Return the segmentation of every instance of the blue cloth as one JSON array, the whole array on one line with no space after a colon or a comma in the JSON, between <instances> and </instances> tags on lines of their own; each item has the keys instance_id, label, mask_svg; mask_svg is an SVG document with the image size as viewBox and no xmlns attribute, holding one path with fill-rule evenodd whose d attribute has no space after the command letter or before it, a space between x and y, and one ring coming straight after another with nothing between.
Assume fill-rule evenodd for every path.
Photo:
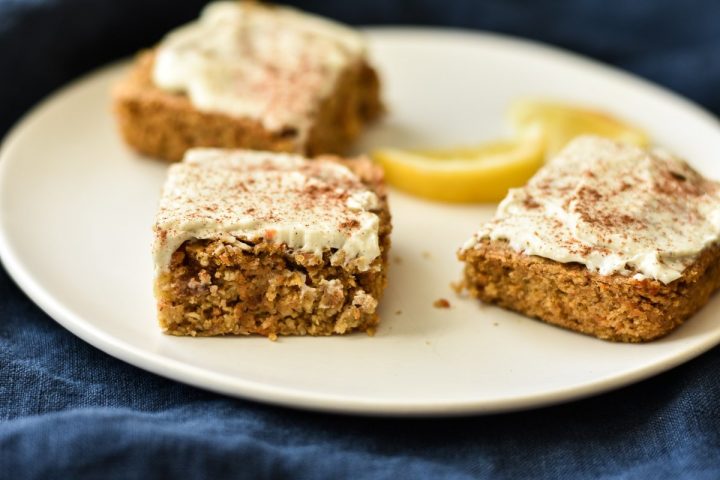
<instances>
[{"instance_id":1,"label":"blue cloth","mask_svg":"<svg viewBox=\"0 0 720 480\"><path fill-rule=\"evenodd\" d=\"M31 303L0 268L0 478L363 478L703 478L720 479L720 349L715 349L678 368L637 385L583 401L540 410L492 416L449 419L372 419L302 412L228 398L166 380L113 359L66 332ZM354 24L401 23L448 25L497 31L543 40L612 63L661 83L698 102L716 113L720 113L720 3L714 0L544 0L447 0L336 2L329 0L294 1L301 6ZM152 43L167 29L196 15L202 1L195 0L0 0L0 135L37 100L79 74Z\"/></svg>"}]
</instances>

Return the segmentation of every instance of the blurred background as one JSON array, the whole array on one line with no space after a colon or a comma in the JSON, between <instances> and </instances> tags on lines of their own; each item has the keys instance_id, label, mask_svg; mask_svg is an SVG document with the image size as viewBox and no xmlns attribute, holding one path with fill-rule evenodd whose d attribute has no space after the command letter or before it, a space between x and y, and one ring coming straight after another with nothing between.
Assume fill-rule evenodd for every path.
<instances>
[{"instance_id":1,"label":"blurred background","mask_svg":"<svg viewBox=\"0 0 720 480\"><path fill-rule=\"evenodd\" d=\"M541 41L584 54L633 72L670 88L720 115L720 1L712 0L370 0L342 2L335 0L291 0L286 3L354 25L425 25L492 31ZM0 135L4 134L22 113L53 90L81 74L101 65L131 55L139 49L154 43L168 30L197 16L206 1L198 0L0 0Z\"/></svg>"}]
</instances>

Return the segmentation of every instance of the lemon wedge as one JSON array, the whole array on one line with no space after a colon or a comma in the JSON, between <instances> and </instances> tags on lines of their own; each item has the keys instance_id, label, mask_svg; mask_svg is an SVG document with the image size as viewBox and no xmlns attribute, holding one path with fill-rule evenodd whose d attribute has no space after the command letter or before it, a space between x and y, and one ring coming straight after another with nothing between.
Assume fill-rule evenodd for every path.
<instances>
[{"instance_id":1,"label":"lemon wedge","mask_svg":"<svg viewBox=\"0 0 720 480\"><path fill-rule=\"evenodd\" d=\"M516 135L515 140L497 141L471 147L436 150L415 150L383 149L373 152L373 159L384 168L387 182L392 185L411 194L429 199L450 202L492 202L502 200L510 188L521 186L540 168L546 159L555 155L572 139L581 135L592 134L645 147L649 144L649 137L643 130L603 112L579 106L549 101L524 99L514 102L509 110L510 119Z\"/></svg>"},{"instance_id":2,"label":"lemon wedge","mask_svg":"<svg viewBox=\"0 0 720 480\"><path fill-rule=\"evenodd\" d=\"M538 128L542 131L545 138L546 155L549 159L556 154L571 140L579 135L592 134L644 147L649 144L649 137L644 131L615 117L603 112L562 103L537 100L524 99L513 102L508 113L514 130L521 136L529 132L535 133Z\"/></svg>"},{"instance_id":3,"label":"lemon wedge","mask_svg":"<svg viewBox=\"0 0 720 480\"><path fill-rule=\"evenodd\" d=\"M432 200L461 203L476 202L495 202L505 197L509 188L522 186L544 162L544 145L539 136L530 136L518 141L497 141L473 147L438 150L420 150L414 151L395 149L381 149L373 152L373 159L384 168L387 182L403 191Z\"/></svg>"}]
</instances>

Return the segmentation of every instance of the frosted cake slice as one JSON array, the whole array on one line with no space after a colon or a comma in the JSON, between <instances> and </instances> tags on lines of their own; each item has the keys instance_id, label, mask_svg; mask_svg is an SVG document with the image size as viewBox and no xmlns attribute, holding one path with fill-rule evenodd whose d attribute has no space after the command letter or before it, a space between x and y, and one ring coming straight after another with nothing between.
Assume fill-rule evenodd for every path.
<instances>
[{"instance_id":1,"label":"frosted cake slice","mask_svg":"<svg viewBox=\"0 0 720 480\"><path fill-rule=\"evenodd\" d=\"M587 135L575 140L531 179L525 187L511 190L499 206L494 219L482 227L458 253L465 265L463 286L474 297L562 327L614 341L633 342L648 341L668 334L705 305L714 291L720 287L720 185L703 177L682 160L662 151L642 149Z\"/></svg>"},{"instance_id":2,"label":"frosted cake slice","mask_svg":"<svg viewBox=\"0 0 720 480\"><path fill-rule=\"evenodd\" d=\"M155 291L159 324L165 332L176 335L261 334L272 338L278 335L320 335L341 334L358 330L372 332L378 322L377 306L386 283L386 262L390 241L390 219L381 172L366 159L344 160L334 157L323 157L310 161L298 155L240 150L194 149L189 151L183 161L170 167L154 226Z\"/></svg>"},{"instance_id":3,"label":"frosted cake slice","mask_svg":"<svg viewBox=\"0 0 720 480\"><path fill-rule=\"evenodd\" d=\"M140 153L170 161L179 161L187 149L197 147L239 148L300 153L309 156L327 153L342 154L365 127L382 113L379 78L368 60L366 42L360 33L344 25L288 7L267 5L259 2L221 1L209 4L198 19L172 31L154 48L139 55L130 72L113 90L113 103L121 134L128 144Z\"/></svg>"}]
</instances>

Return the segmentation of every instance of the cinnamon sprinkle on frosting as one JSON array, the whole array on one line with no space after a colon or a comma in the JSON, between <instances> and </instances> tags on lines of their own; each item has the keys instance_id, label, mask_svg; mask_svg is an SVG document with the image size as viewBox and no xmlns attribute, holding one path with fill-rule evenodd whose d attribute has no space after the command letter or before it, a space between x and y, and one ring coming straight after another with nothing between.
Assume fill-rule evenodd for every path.
<instances>
[{"instance_id":1,"label":"cinnamon sprinkle on frosting","mask_svg":"<svg viewBox=\"0 0 720 480\"><path fill-rule=\"evenodd\" d=\"M646 150L597 137L587 136L576 139L531 179L525 187L511 190L499 206L494 219L483 227L463 248L472 248L480 239L506 240L514 250L530 255L537 255L560 262L578 262L603 275L618 273L640 279L649 278L668 283L680 277L683 271L703 249L720 240L720 184L705 178L680 159L662 150Z\"/></svg>"},{"instance_id":2,"label":"cinnamon sprinkle on frosting","mask_svg":"<svg viewBox=\"0 0 720 480\"><path fill-rule=\"evenodd\" d=\"M206 6L199 19L178 28L166 36L157 48L153 70L153 82L157 87L167 91L184 93L195 107L200 110L256 119L268 130L296 139L299 145L307 136L313 119L322 101L331 94L342 71L365 59L366 45L360 34L348 27L324 18L291 8L239 1L217 1Z\"/></svg>"},{"instance_id":3,"label":"cinnamon sprinkle on frosting","mask_svg":"<svg viewBox=\"0 0 720 480\"><path fill-rule=\"evenodd\" d=\"M321 255L328 250L335 252L331 258L334 263L353 264L361 271L368 269L370 264L380 253L378 235L380 201L349 169L333 161L320 159L309 161L297 155L240 150L194 149L187 152L183 162L170 167L156 219L154 252L157 271L168 267L172 254L184 241L192 239L224 239L251 242L264 240L284 244L290 249Z\"/></svg>"}]
</instances>

